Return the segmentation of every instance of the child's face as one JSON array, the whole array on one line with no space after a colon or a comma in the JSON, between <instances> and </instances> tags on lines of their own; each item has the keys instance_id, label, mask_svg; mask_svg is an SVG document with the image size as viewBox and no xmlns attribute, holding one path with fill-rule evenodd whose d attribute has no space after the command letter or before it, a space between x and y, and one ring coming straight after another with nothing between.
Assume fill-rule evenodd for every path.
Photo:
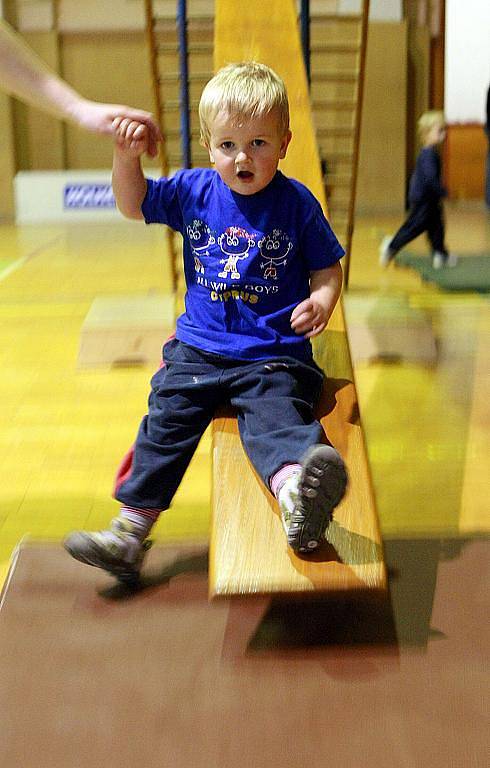
<instances>
[{"instance_id":1,"label":"child's face","mask_svg":"<svg viewBox=\"0 0 490 768\"><path fill-rule=\"evenodd\" d=\"M224 183L235 192L245 195L255 194L267 186L274 177L280 159L285 157L291 134L289 130L285 136L281 136L277 112L273 111L263 116L252 118L244 122L231 119L227 112L219 112L210 127L210 139L208 149L211 160Z\"/></svg>"},{"instance_id":2,"label":"child's face","mask_svg":"<svg viewBox=\"0 0 490 768\"><path fill-rule=\"evenodd\" d=\"M439 144L443 142L445 138L446 134L446 127L444 123L435 123L426 134L425 143L424 141L425 146L434 146Z\"/></svg>"}]
</instances>

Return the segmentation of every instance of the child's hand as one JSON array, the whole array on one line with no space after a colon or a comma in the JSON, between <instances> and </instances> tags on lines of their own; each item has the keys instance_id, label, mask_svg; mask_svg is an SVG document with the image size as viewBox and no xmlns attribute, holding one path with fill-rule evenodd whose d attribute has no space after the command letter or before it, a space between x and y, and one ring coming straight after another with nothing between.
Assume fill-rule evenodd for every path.
<instances>
[{"instance_id":1,"label":"child's hand","mask_svg":"<svg viewBox=\"0 0 490 768\"><path fill-rule=\"evenodd\" d=\"M291 315L291 328L298 334L304 335L307 338L311 338L321 333L327 325L328 317L324 307L310 297L296 306Z\"/></svg>"},{"instance_id":2,"label":"child's hand","mask_svg":"<svg viewBox=\"0 0 490 768\"><path fill-rule=\"evenodd\" d=\"M74 103L70 108L71 117L82 127L90 131L105 134L114 134L113 122L118 117L120 122L124 117L146 125L149 132L149 144L147 152L152 158L158 154L158 144L162 139L161 131L151 113L146 111L129 107L124 105L100 103L77 97Z\"/></svg>"},{"instance_id":3,"label":"child's hand","mask_svg":"<svg viewBox=\"0 0 490 768\"><path fill-rule=\"evenodd\" d=\"M150 139L149 130L146 124L130 118L118 116L112 121L112 127L116 146L131 157L138 158L149 150Z\"/></svg>"}]
</instances>

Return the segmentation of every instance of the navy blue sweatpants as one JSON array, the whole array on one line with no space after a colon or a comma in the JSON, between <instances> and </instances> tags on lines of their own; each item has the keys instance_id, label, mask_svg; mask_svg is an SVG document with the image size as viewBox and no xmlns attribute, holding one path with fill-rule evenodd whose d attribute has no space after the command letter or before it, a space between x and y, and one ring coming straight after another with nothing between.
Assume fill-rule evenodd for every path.
<instances>
[{"instance_id":1,"label":"navy blue sweatpants","mask_svg":"<svg viewBox=\"0 0 490 768\"><path fill-rule=\"evenodd\" d=\"M449 255L444 242L445 235L442 205L438 198L435 200L426 200L415 203L411 208L410 212L406 220L399 229L389 244L389 248L393 255L422 233L426 232L432 249L444 255Z\"/></svg>"},{"instance_id":2,"label":"navy blue sweatpants","mask_svg":"<svg viewBox=\"0 0 490 768\"><path fill-rule=\"evenodd\" d=\"M313 409L322 389L323 373L314 363L306 364L289 357L249 362L234 360L201 351L173 338L163 348L164 365L152 378L148 414L142 420L130 462L116 485L115 497L124 504L138 508L161 509L168 508L201 437L219 405L231 405L236 409L240 435L245 450L256 470L268 488L270 476L287 463L298 463L311 445L326 441L321 424L313 416Z\"/></svg>"}]
</instances>

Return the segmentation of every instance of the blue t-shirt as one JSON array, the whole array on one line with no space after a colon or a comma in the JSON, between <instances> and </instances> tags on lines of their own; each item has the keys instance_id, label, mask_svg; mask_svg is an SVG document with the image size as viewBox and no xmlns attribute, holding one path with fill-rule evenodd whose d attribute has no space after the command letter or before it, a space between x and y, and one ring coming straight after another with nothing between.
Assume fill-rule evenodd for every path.
<instances>
[{"instance_id":1,"label":"blue t-shirt","mask_svg":"<svg viewBox=\"0 0 490 768\"><path fill-rule=\"evenodd\" d=\"M308 340L294 332L290 325L290 316L294 308L309 295L309 272L332 266L343 256L344 252L323 213L320 204L304 185L278 172L267 187L255 194L247 196L232 192L213 168L178 171L173 177L147 181L147 192L141 208L146 223L164 223L182 234L186 286L185 311L177 320L176 335L178 339L202 350L241 360L256 360L279 356L291 356L303 361L311 359L311 346Z\"/></svg>"}]
</instances>

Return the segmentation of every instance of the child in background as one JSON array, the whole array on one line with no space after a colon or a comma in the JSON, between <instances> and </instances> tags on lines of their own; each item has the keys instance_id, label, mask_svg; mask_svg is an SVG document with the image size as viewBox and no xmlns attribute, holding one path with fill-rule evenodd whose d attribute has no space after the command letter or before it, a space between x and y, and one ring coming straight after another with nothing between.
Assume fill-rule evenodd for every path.
<instances>
[{"instance_id":1,"label":"child in background","mask_svg":"<svg viewBox=\"0 0 490 768\"><path fill-rule=\"evenodd\" d=\"M409 216L394 236L388 236L383 239L380 249L380 265L386 267L394 258L397 252L421 234L426 231L432 251L432 265L435 270L445 266L455 266L457 258L448 252L445 243L445 232L442 203L442 199L447 193L441 182L441 162L437 147L444 141L446 134L446 127L443 113L439 111L431 111L423 114L418 121L418 129L422 148L417 158L415 169L411 177L409 187L409 201L410 209Z\"/></svg>"},{"instance_id":2,"label":"child in background","mask_svg":"<svg viewBox=\"0 0 490 768\"><path fill-rule=\"evenodd\" d=\"M65 547L75 559L104 569L120 578L137 576L148 545L147 536L163 510L168 508L201 437L218 407L228 403L236 409L241 439L248 456L268 490L277 498L288 543L296 552L310 553L319 545L334 509L344 495L348 477L341 457L326 440L321 424L314 418L313 409L322 388L323 374L313 360L310 339L324 330L341 292L343 250L324 216L320 204L303 185L278 171L279 160L285 157L290 140L288 99L284 83L270 68L252 61L223 67L205 87L200 103L201 134L215 168L178 171L173 177L153 181L144 177L139 158L147 150L148 132L146 126L130 119L117 120L112 184L119 209L126 217L169 225L183 236L186 287L185 312L177 319L176 336L163 346L163 366L152 378L148 414L141 423L130 468L118 482L115 495L123 505L109 529L99 532L74 532L65 539Z\"/></svg>"}]
</instances>

